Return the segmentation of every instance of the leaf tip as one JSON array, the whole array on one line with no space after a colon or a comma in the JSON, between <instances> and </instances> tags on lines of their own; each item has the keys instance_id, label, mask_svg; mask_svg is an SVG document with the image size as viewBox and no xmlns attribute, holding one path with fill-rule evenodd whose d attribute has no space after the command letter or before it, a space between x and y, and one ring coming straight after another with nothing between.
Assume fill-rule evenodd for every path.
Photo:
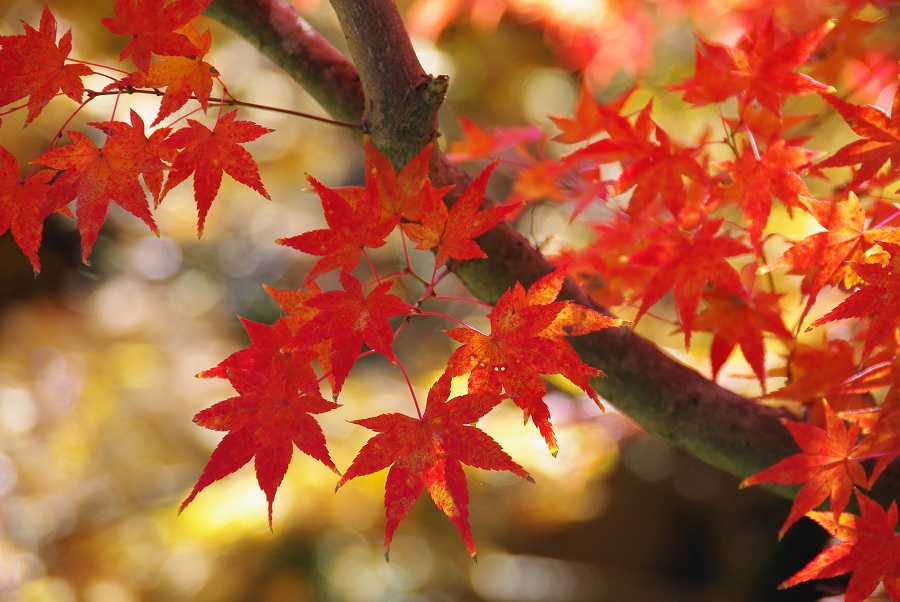
<instances>
[{"instance_id":1,"label":"leaf tip","mask_svg":"<svg viewBox=\"0 0 900 602\"><path fill-rule=\"evenodd\" d=\"M534 484L536 483L534 479L529 475L528 474L525 478L527 482Z\"/></svg>"}]
</instances>

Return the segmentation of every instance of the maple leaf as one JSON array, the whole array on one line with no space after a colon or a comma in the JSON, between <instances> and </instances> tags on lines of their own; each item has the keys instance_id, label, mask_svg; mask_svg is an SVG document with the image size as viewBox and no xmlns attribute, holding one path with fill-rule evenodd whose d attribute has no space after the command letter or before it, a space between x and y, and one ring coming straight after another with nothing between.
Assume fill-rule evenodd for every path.
<instances>
[{"instance_id":1,"label":"maple leaf","mask_svg":"<svg viewBox=\"0 0 900 602\"><path fill-rule=\"evenodd\" d=\"M512 205L495 206L479 212L490 174L498 163L494 162L478 175L448 210L444 202L441 192L432 188L430 183L426 184L420 224L404 223L400 227L410 239L418 243L416 249L426 250L437 247L435 262L435 268L442 266L451 258L463 260L487 257L473 239L493 227L518 206Z\"/></svg>"},{"instance_id":2,"label":"maple leaf","mask_svg":"<svg viewBox=\"0 0 900 602\"><path fill-rule=\"evenodd\" d=\"M371 144L368 136L363 140L367 164L367 173L374 173L374 178L367 179L367 185L377 184L377 193L381 201L383 218L388 219L398 216L413 222L421 221L423 198L422 192L427 180L430 164L432 145L428 144L400 170L399 175L395 172L389 160Z\"/></svg>"},{"instance_id":3,"label":"maple leaf","mask_svg":"<svg viewBox=\"0 0 900 602\"><path fill-rule=\"evenodd\" d=\"M447 155L447 159L454 162L469 161L482 158L494 158L500 151L544 139L544 132L538 127L533 125L524 127L510 128L494 128L486 129L463 117L458 117L464 140L451 143Z\"/></svg>"},{"instance_id":4,"label":"maple leaf","mask_svg":"<svg viewBox=\"0 0 900 602\"><path fill-rule=\"evenodd\" d=\"M145 163L128 144L130 138L126 136L108 136L102 147L98 148L88 136L76 131L68 131L72 144L47 151L31 162L64 171L53 184L50 196L50 204L43 209L45 215L60 208L76 197L76 219L82 242L82 260L87 263L109 205L113 201L146 223L154 234L159 234L150 212L147 196L138 179Z\"/></svg>"},{"instance_id":5,"label":"maple leaf","mask_svg":"<svg viewBox=\"0 0 900 602\"><path fill-rule=\"evenodd\" d=\"M749 239L757 255L761 254L761 237L771 212L773 198L777 197L782 201L790 214L793 207L803 207L800 196L810 196L807 186L796 172L808 164L817 153L798 147L786 146L785 140L775 140L768 145L761 155L756 151L750 152L751 146L746 144L737 160L723 165L729 172L733 183L723 194L728 197L737 199L745 215Z\"/></svg>"},{"instance_id":6,"label":"maple leaf","mask_svg":"<svg viewBox=\"0 0 900 602\"><path fill-rule=\"evenodd\" d=\"M56 41L57 23L49 8L45 4L38 30L26 23L22 23L26 33L19 35L0 36L0 107L28 96L26 124L30 123L39 115L43 108L60 90L75 102L81 103L84 87L81 78L94 72L85 64L65 64L72 47L71 29L61 36L58 47Z\"/></svg>"},{"instance_id":7,"label":"maple leaf","mask_svg":"<svg viewBox=\"0 0 900 602\"><path fill-rule=\"evenodd\" d=\"M390 466L385 488L386 524L384 546L385 558L389 555L391 541L398 526L415 504L423 489L427 490L435 504L455 525L470 555L476 558L476 550L468 519L468 488L462 464L486 470L507 470L533 483L529 474L507 454L496 441L473 424L501 402L507 396L472 393L448 399L450 392L449 382L439 380L429 391L425 412L419 419L396 413L384 414L351 422L377 432L362 448L336 486L336 490L352 479L377 472Z\"/></svg>"},{"instance_id":8,"label":"maple leaf","mask_svg":"<svg viewBox=\"0 0 900 602\"><path fill-rule=\"evenodd\" d=\"M591 224L595 239L583 249L565 253L558 263L568 262L569 272L601 306L610 307L624 303L627 295L635 291L642 290L653 271L653 267L634 264L629 259L631 255L646 247L656 233L655 226L650 220L633 220L618 212L611 221Z\"/></svg>"},{"instance_id":9,"label":"maple leaf","mask_svg":"<svg viewBox=\"0 0 900 602\"><path fill-rule=\"evenodd\" d=\"M696 64L694 76L672 89L685 90L684 101L699 105L720 102L732 96L739 96L741 112L754 100L777 116L781 116L782 105L786 97L804 95L834 89L794 70L806 62L819 42L834 26L834 22L828 21L802 34L789 36L775 27L773 19L769 18L766 22L744 37L736 47L700 40L700 45L695 48Z\"/></svg>"},{"instance_id":10,"label":"maple leaf","mask_svg":"<svg viewBox=\"0 0 900 602\"><path fill-rule=\"evenodd\" d=\"M211 65L202 59L209 51L212 39L209 29L200 35L192 25L187 25L182 28L184 36L196 47L196 51L187 56L163 56L151 65L146 73L139 71L130 75L119 82L114 83L109 87L165 88L158 113L152 124L153 127L182 107L193 97L197 100L204 112L207 110L214 79L220 73Z\"/></svg>"},{"instance_id":11,"label":"maple leaf","mask_svg":"<svg viewBox=\"0 0 900 602\"><path fill-rule=\"evenodd\" d=\"M399 221L399 216L383 219L381 202L376 191L376 184L368 184L353 208L338 192L323 185L309 175L307 177L321 201L325 219L329 228L316 230L276 241L281 244L312 255L322 256L308 273L307 282L313 281L320 275L338 268L350 272L359 262L364 248L377 248L385 245L385 239ZM375 174L370 171L366 179L371 181Z\"/></svg>"},{"instance_id":12,"label":"maple leaf","mask_svg":"<svg viewBox=\"0 0 900 602\"><path fill-rule=\"evenodd\" d=\"M859 276L851 268L852 262L860 262L865 258L866 252L874 246L874 241L887 233L887 228L864 229L866 215L856 195L850 191L846 205L802 197L800 201L804 207L826 231L813 234L796 243L782 255L760 269L760 273L767 273L776 269L789 268L792 273L808 273L802 284L802 292L809 297L800 320L801 324L815 302L820 291L824 285L841 286L849 290L859 282Z\"/></svg>"},{"instance_id":13,"label":"maple leaf","mask_svg":"<svg viewBox=\"0 0 900 602\"><path fill-rule=\"evenodd\" d=\"M331 364L335 383L332 395L336 399L349 372L358 357L364 343L393 362L397 360L393 352L393 332L388 317L409 313L410 307L398 297L388 292L393 283L389 281L379 284L366 296L359 281L348 272L342 271L339 277L344 291L328 291L310 298L304 302L304 306L320 310L313 319L300 328L296 336L298 343L311 345L326 340L331 340Z\"/></svg>"},{"instance_id":14,"label":"maple leaf","mask_svg":"<svg viewBox=\"0 0 900 602\"><path fill-rule=\"evenodd\" d=\"M866 284L828 313L811 324L810 329L832 321L854 317L871 316L863 351L863 358L868 357L878 343L894 336L897 326L897 320L900 315L900 245L882 241L878 244L890 253L890 259L887 265L860 263L853 263L853 268Z\"/></svg>"},{"instance_id":15,"label":"maple leaf","mask_svg":"<svg viewBox=\"0 0 900 602\"><path fill-rule=\"evenodd\" d=\"M821 407L817 402L827 398L831 407L839 410L865 408L872 405L871 400L861 394L845 391L845 382L857 374L857 364L853 348L848 341L841 339L825 340L821 346L798 344L791 350L787 360L786 373L789 382L783 387L762 397L766 399L780 399L803 403L810 409L809 422L822 423L819 417L814 416L816 409Z\"/></svg>"},{"instance_id":16,"label":"maple leaf","mask_svg":"<svg viewBox=\"0 0 900 602\"><path fill-rule=\"evenodd\" d=\"M742 272L749 295L748 300L721 289L715 288L703 293L703 298L709 305L695 318L694 329L700 331L710 331L714 333L710 350L713 378L716 379L722 367L737 345L759 381L764 393L766 388L765 357L765 343L764 332L770 332L780 339L789 340L794 337L784 324L778 302L783 295L762 290L755 286L755 263L751 263Z\"/></svg>"},{"instance_id":17,"label":"maple leaf","mask_svg":"<svg viewBox=\"0 0 900 602\"><path fill-rule=\"evenodd\" d=\"M583 83L572 117L549 116L561 133L552 139L556 141L569 144L584 141L606 130L611 116L617 116L634 91L637 90L637 86L633 86L606 104L596 102L587 84Z\"/></svg>"},{"instance_id":18,"label":"maple leaf","mask_svg":"<svg viewBox=\"0 0 900 602\"><path fill-rule=\"evenodd\" d=\"M825 429L810 425L787 420L782 421L802 451L744 480L740 487L745 487L764 482L783 484L803 484L794 501L789 515L778 533L782 536L790 526L825 500L830 498L832 515L836 520L849 502L854 485L868 489L868 479L860 461L854 459L854 449L858 446L859 425L853 424L849 429L827 402L822 402L825 419Z\"/></svg>"},{"instance_id":19,"label":"maple leaf","mask_svg":"<svg viewBox=\"0 0 900 602\"><path fill-rule=\"evenodd\" d=\"M677 216L686 202L686 196L683 177L700 182L706 180L705 175L694 157L696 149L682 148L672 143L667 133L651 120L652 100L642 109L633 125L622 117L611 113L607 117L607 127L609 138L597 141L564 157L563 161L570 164L584 160L591 160L598 164L621 162L624 169L611 190L615 194L621 194L633 188L627 211L630 216L639 217L659 198L672 214Z\"/></svg>"},{"instance_id":20,"label":"maple leaf","mask_svg":"<svg viewBox=\"0 0 900 602\"><path fill-rule=\"evenodd\" d=\"M57 173L52 170L41 170L25 178L21 177L18 161L8 150L0 146L0 236L10 230L16 243L29 261L36 273L40 271L40 262L37 253L41 242L43 226L43 210L50 188L50 182Z\"/></svg>"},{"instance_id":21,"label":"maple leaf","mask_svg":"<svg viewBox=\"0 0 900 602\"><path fill-rule=\"evenodd\" d=\"M306 287L308 292L301 290L286 290L276 289L263 285L264 289L287 315L282 318L293 337L299 330L313 319L318 312L316 308L305 306L306 301L322 293L321 289L313 282ZM333 391L336 386L331 357L331 340L324 340L312 345L316 353L316 359L323 372L328 375L328 380Z\"/></svg>"},{"instance_id":22,"label":"maple leaf","mask_svg":"<svg viewBox=\"0 0 900 602\"><path fill-rule=\"evenodd\" d=\"M445 331L451 338L463 344L451 355L443 379L469 374L468 389L470 393L497 394L504 390L523 411L526 423L530 418L544 438L552 454L556 455L558 447L550 419L549 409L543 399L547 389L540 374L561 374L580 387L600 406L600 399L591 387L588 378L600 375L600 371L582 362L566 339L566 335L579 335L603 328L621 325L623 322L586 309L573 308L568 301L552 302L558 295L565 277L566 270L562 268L536 281L527 291L518 283L504 293L488 315L492 331L487 335L470 328L456 328Z\"/></svg>"},{"instance_id":23,"label":"maple leaf","mask_svg":"<svg viewBox=\"0 0 900 602\"><path fill-rule=\"evenodd\" d=\"M219 116L212 130L195 120L187 119L189 126L178 130L165 140L165 146L176 149L182 149L172 163L171 170L161 194L161 199L173 188L193 173L194 179L194 195L198 210L198 235L202 235L206 216L221 184L223 172L269 199L269 195L261 181L257 165L251 155L241 144L255 140L261 136L272 131L251 121L235 121L237 110Z\"/></svg>"},{"instance_id":24,"label":"maple leaf","mask_svg":"<svg viewBox=\"0 0 900 602\"><path fill-rule=\"evenodd\" d=\"M269 372L272 365L278 362L285 363L288 370L302 371L316 355L308 349L297 345L294 340L294 335L289 326L289 321L285 318L280 318L271 326L240 318L251 342L249 346L230 355L213 368L200 372L197 376L201 378L227 378L239 392L245 381L257 379L259 374Z\"/></svg>"},{"instance_id":25,"label":"maple leaf","mask_svg":"<svg viewBox=\"0 0 900 602\"><path fill-rule=\"evenodd\" d=\"M340 474L330 457L321 427L311 415L330 411L340 406L321 397L315 373L310 366L289 361L281 361L277 355L270 355L271 362L262 361L257 350L249 354L254 357L252 370L240 368L241 377L229 376L239 395L217 403L195 415L194 422L205 428L229 432L216 447L191 492L178 509L180 514L200 492L214 482L236 471L255 457L255 468L258 484L268 500L268 521L271 529L274 498L290 463L294 447L319 461L336 473ZM233 356L231 362L237 365L249 355Z\"/></svg>"},{"instance_id":26,"label":"maple leaf","mask_svg":"<svg viewBox=\"0 0 900 602\"><path fill-rule=\"evenodd\" d=\"M832 156L819 163L817 167L822 168L855 165L860 165L848 186L849 189L857 189L866 181L873 178L889 160L892 166L891 173L894 179L900 176L900 86L893 99L891 115L875 105L857 105L845 102L833 95L828 95L824 98L833 106L861 139L850 143L840 149Z\"/></svg>"},{"instance_id":27,"label":"maple leaf","mask_svg":"<svg viewBox=\"0 0 900 602\"><path fill-rule=\"evenodd\" d=\"M157 128L148 136L144 133L145 125L143 119L132 109L130 113L131 125L121 121L103 122L92 122L88 124L105 132L110 136L116 136L123 137L118 141L122 146L130 149L136 161L145 183L158 205L163 183L163 175L168 166L162 162L170 163L177 155L177 150L166 146L163 142L171 132L171 128Z\"/></svg>"},{"instance_id":28,"label":"maple leaf","mask_svg":"<svg viewBox=\"0 0 900 602\"><path fill-rule=\"evenodd\" d=\"M887 511L877 503L858 491L856 496L861 512L860 517L846 513L836 518L832 513L815 511L807 515L833 536L843 542L826 549L796 574L783 583L781 587L788 587L813 579L828 578L852 572L845 595L845 602L864 602L882 580L891 600L900 599L900 538L895 532L898 515L896 502L892 501Z\"/></svg>"},{"instance_id":29,"label":"maple leaf","mask_svg":"<svg viewBox=\"0 0 900 602\"><path fill-rule=\"evenodd\" d=\"M99 21L113 34L132 37L119 56L122 62L129 56L140 71L147 73L151 69L151 55L187 57L201 53L193 41L184 35L179 30L200 14L212 0L176 0L167 5L164 0L116 0L114 7L115 18L104 18Z\"/></svg>"},{"instance_id":30,"label":"maple leaf","mask_svg":"<svg viewBox=\"0 0 900 602\"><path fill-rule=\"evenodd\" d=\"M647 311L669 291L673 290L675 304L685 336L685 345L689 347L695 317L701 296L707 281L743 300L747 300L748 296L739 274L725 259L749 253L749 248L729 234L717 234L723 219L703 221L697 229L691 232L665 225L661 228L658 236L659 242L637 252L629 258L633 263L658 267L642 294L642 301L635 321L639 320Z\"/></svg>"}]
</instances>

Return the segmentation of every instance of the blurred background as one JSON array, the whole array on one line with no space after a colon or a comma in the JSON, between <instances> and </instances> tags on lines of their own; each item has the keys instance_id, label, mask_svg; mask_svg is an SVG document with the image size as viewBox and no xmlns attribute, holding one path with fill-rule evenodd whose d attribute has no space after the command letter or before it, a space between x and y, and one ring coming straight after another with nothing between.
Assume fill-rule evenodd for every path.
<instances>
[{"instance_id":1,"label":"blurred background","mask_svg":"<svg viewBox=\"0 0 900 602\"><path fill-rule=\"evenodd\" d=\"M174 190L154 214L162 235L157 239L134 217L112 207L88 266L81 265L78 234L71 219L53 215L46 225L38 278L8 235L0 237L0 600L14 602L378 600L625 601L815 600L832 593L826 583L777 593L774 587L815 555L824 541L818 530L802 521L779 543L775 537L790 504L759 489L738 491L736 481L649 437L613 409L602 415L591 402L554 380L548 400L561 447L555 459L517 409L501 407L480 423L538 481L534 486L510 475L468 470L471 520L480 560L471 562L452 524L425 498L397 530L388 564L382 555L384 472L356 480L334 493L335 475L303 454L296 454L274 504L274 534L267 527L264 499L249 465L206 490L179 516L176 512L222 435L193 426L192 415L233 393L227 382L193 377L248 343L236 316L270 323L279 313L260 285L295 289L313 262L273 240L323 226L319 201L305 190L304 171L330 186L360 184L364 158L357 142L340 128L269 112L240 109L239 116L276 130L247 146L258 162L271 202L226 177L199 241L196 235L196 212L189 183ZM581 84L573 69L582 68L598 97L612 98L642 78L641 104L655 91L661 120L681 101L661 89L691 72L695 28L733 42L741 11L703 12L704 2L515 1L404 2L425 69L452 76L442 142L459 138L458 114L488 125L549 125L546 114L570 115ZM368 358L354 368L341 397L342 408L320 418L336 465L345 469L371 433L346 421L389 411L412 411L402 377L384 358ZM212 62L237 99L322 114L320 107L248 44L208 19L198 29L213 29ZM74 29L74 58L116 66L123 41L109 35L96 19L112 14L112 1L50 1L61 31ZM402 336L398 355L423 391L432 383L453 347L439 332L447 323L422 319ZM3 116L0 142L25 164L43 151L76 104L65 98L53 102L23 131L21 112ZM0 0L0 35L21 34L21 20L37 26L43 2ZM536 239L560 246L567 240L566 217L553 209L522 218ZM341 47L337 26L326 2L295 2L324 34ZM68 127L110 118L112 101L93 100ZM387 271L403 265L399 247L388 244L375 258ZM124 98L149 124L156 110L155 98ZM493 184L499 197L509 189L500 177ZM751 378L732 382L754 394ZM466 295L451 281L444 294Z\"/></svg>"}]
</instances>

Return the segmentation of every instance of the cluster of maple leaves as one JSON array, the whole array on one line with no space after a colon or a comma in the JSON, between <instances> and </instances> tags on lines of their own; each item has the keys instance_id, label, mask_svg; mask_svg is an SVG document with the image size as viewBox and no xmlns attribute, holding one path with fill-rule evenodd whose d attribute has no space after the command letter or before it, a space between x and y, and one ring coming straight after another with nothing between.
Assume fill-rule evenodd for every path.
<instances>
[{"instance_id":1,"label":"cluster of maple leaves","mask_svg":"<svg viewBox=\"0 0 900 602\"><path fill-rule=\"evenodd\" d=\"M253 460L258 480L270 512L295 447L339 474L316 416L335 409L342 388L357 359L376 352L395 363L406 379L414 411L354 420L375 433L336 484L388 468L384 551L424 488L456 526L471 556L476 551L468 520L468 492L462 465L530 477L476 422L500 403L514 403L536 427L553 455L559 449L546 402L543 375L563 375L600 405L589 379L601 373L581 361L566 339L626 323L557 298L567 274L576 278L604 306L635 309L638 321L670 294L686 347L695 331L712 332L711 369L714 378L739 347L768 400L789 400L805 422L785 421L801 452L744 481L802 485L782 531L807 515L840 540L784 584L853 572L846 600L861 601L882 581L892 599L900 599L900 544L895 503L886 510L864 494L900 452L900 370L897 329L900 304L900 218L895 197L900 174L900 91L894 94L891 112L841 98L833 87L799 71L830 56L849 32L860 31L860 2L849 2L842 16L798 33L783 30L772 18L763 19L735 45L698 40L694 74L673 87L689 105L728 107L720 138L708 132L692 146L677 143L653 118L652 100L633 113L623 113L635 89L600 104L585 87L571 117L553 118L560 133L551 141L536 128L486 129L462 119L464 140L451 146L449 156L458 162L513 155L484 169L449 210L445 201L449 189L433 187L428 178L430 146L398 172L367 142L365 186L331 188L309 177L329 227L276 241L318 258L298 290L267 290L285 314L270 326L244 320L251 344L199 376L227 379L237 394L195 415L198 425L226 433L181 509L204 488ZM27 111L26 124L36 120L49 100L65 94L81 108L99 96L145 93L160 96L159 111L149 127L133 109L127 121L92 122L93 136L68 130L70 144L60 145L62 131L24 177L14 156L0 146L0 234L9 231L37 272L43 221L54 211L76 217L86 262L113 200L157 232L150 209L192 175L200 234L224 173L268 198L251 155L243 146L270 131L222 109L229 97L216 69L204 60L213 40L190 23L211 0L116 0L114 17L101 20L109 32L131 38L120 54L137 68L131 74L71 59L71 31L57 39L56 19L46 6L37 29L24 23L24 34L0 37L0 110ZM488 333L426 307L443 299L435 290L457 262L485 256L474 239L528 203L547 200L570 206L573 218L602 205L610 217L591 224L595 240L560 257L560 268L526 288L517 283L490 308ZM441 316L458 324L444 332L459 344L428 393L424 411L393 347L410 320L420 315ZM791 114L784 109L787 98L817 94L844 119L859 139L830 154L805 148L809 136L786 134L817 116ZM831 338L820 347L799 343L796 334L826 287L848 291L844 301L807 326L812 329L837 320L855 319L852 339ZM379 274L367 251L384 245L392 235L434 254L434 269L423 277L408 263L401 273ZM791 215L810 215L823 230L795 242L776 258L766 256L773 237L766 229L776 201ZM773 272L799 275L806 304L797 323L788 328ZM766 338L789 347L785 387L767 392ZM498 166L513 177L513 193L504 205L481 209L488 179ZM413 303L389 292L401 277L418 283L421 295ZM832 193L813 199L804 177L832 183ZM318 278L336 271L341 288L323 292ZM209 117L211 103L218 106L212 128L188 116L200 110ZM709 148L726 145L733 159L713 160ZM467 392L451 397L451 381L461 376ZM845 513L855 490L860 514ZM372 277L360 281L358 266L369 266ZM216 80L223 90L220 100L210 100ZM190 100L199 108L177 116ZM106 84L91 90L84 78ZM814 510L828 499L831 512ZM332 401L320 392L327 381Z\"/></svg>"},{"instance_id":2,"label":"cluster of maple leaves","mask_svg":"<svg viewBox=\"0 0 900 602\"><path fill-rule=\"evenodd\" d=\"M744 487L763 482L802 485L781 532L806 515L843 542L825 551L784 585L853 572L845 599L860 602L882 581L892 600L900 600L900 536L896 535L897 509L895 503L886 511L864 494L900 452L900 364L897 360L900 307L900 217L896 198L900 183L900 101L896 53L882 58L893 66L883 88L895 89L890 113L872 104L855 104L838 97L836 89L797 70L816 61L814 52L832 47L865 22L854 15L860 7L853 4L837 21L823 19L817 27L798 33L783 30L771 18L762 21L734 46L698 39L694 74L673 87L689 105L729 107L735 116L722 118L722 138L708 132L693 146L678 144L652 117L652 99L632 115L621 114L635 88L604 104L583 90L572 117L552 118L560 131L551 141L575 147L568 152L550 153L547 136L536 128L485 129L463 120L464 140L451 145L450 156L460 161L506 155L505 171L513 175L513 202L547 200L569 205L575 217L601 200L613 208L604 219L592 223L594 238L589 245L562 253L571 273L603 306L635 309L637 321L669 294L687 347L694 331L711 331L710 365L715 378L735 348L739 348L763 390L762 400L787 401L806 422L785 421L801 452L743 481ZM785 113L787 98L817 94L835 110L859 138L830 154L803 147L811 137L785 133L819 116ZM789 244L779 257L766 256L774 237L766 228L777 202L791 216L810 215L823 230ZM787 327L778 283L770 275L780 270L799 277L805 304L793 329ZM820 347L797 342L796 332L844 319L855 319L851 339L829 338ZM807 325L808 314L826 287L847 292L844 301ZM777 339L789 349L784 373L766 369L766 340ZM832 191L821 198L812 197L804 177L830 181ZM713 160L710 146L727 145L735 159ZM789 378L785 387L767 393L767 378L784 374ZM855 491L861 515L844 513ZM828 500L831 513L813 510ZM837 178L829 168L845 168Z\"/></svg>"}]
</instances>

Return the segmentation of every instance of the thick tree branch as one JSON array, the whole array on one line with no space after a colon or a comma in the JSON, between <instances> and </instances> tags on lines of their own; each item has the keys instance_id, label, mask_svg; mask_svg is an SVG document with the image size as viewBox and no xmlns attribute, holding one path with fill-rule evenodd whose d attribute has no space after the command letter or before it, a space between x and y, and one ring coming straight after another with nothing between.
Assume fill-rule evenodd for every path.
<instances>
[{"instance_id":1,"label":"thick tree branch","mask_svg":"<svg viewBox=\"0 0 900 602\"><path fill-rule=\"evenodd\" d=\"M282 0L214 0L206 9L205 14L221 22L258 47L263 54L272 60L303 87L336 119L351 122L359 122L363 112L364 98L357 71L354 65L316 31L288 4Z\"/></svg>"},{"instance_id":2,"label":"thick tree branch","mask_svg":"<svg viewBox=\"0 0 900 602\"><path fill-rule=\"evenodd\" d=\"M799 450L779 419L785 415L723 388L693 370L672 359L653 344L625 327L573 338L571 342L584 361L602 369L608 376L593 381L596 391L647 430L667 440L678 447L738 477L747 477ZM425 75L414 53L393 0L332 0L360 73L357 81L365 92L367 122L374 144L397 165L403 165L435 136L437 114L447 79ZM477 240L489 258L462 263L455 272L478 299L493 303L516 280L527 286L554 267L509 223L502 223ZM341 119L356 120L362 116L346 114L347 106L336 101L355 80L343 69L338 80L328 79L324 71L287 71L303 85L322 91L318 97L326 109ZM272 8L279 0L214 0L210 14L228 23L248 10L260 17L278 12ZM278 64L317 60L315 51L303 57L304 49L280 58L287 45L272 34L250 33L250 37ZM436 150L433 156L431 176L436 186L454 184L457 192L467 187L469 179ZM900 470L892 469L880 478L880 500L894 499L900 491ZM561 297L601 311L578 285L568 279ZM268 32L281 32L281 28L256 21L248 28ZM778 492L790 497L796 491L778 487Z\"/></svg>"},{"instance_id":3,"label":"thick tree branch","mask_svg":"<svg viewBox=\"0 0 900 602\"><path fill-rule=\"evenodd\" d=\"M373 144L380 149L392 149L387 154L395 167L402 167L437 135L437 115L448 85L448 77L439 75L435 77L425 73L414 51L408 35L394 35L398 31L406 32L399 13L391 0L387 2L356 2L352 0L334 0L332 3L345 35L352 59L357 67L366 101L363 129L369 133Z\"/></svg>"}]
</instances>

